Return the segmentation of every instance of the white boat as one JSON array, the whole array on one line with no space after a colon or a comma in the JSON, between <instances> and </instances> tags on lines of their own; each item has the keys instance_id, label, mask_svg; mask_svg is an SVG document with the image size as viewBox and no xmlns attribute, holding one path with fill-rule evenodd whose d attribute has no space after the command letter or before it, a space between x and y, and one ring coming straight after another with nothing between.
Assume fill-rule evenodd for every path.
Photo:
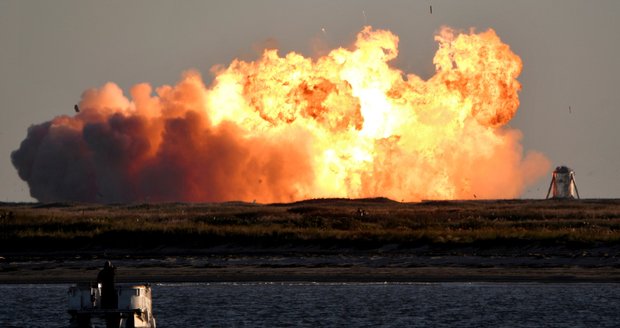
<instances>
[{"instance_id":1,"label":"white boat","mask_svg":"<svg viewBox=\"0 0 620 328\"><path fill-rule=\"evenodd\" d=\"M115 286L118 299L118 305L116 309L101 308L101 284L83 283L70 287L68 293L68 311L71 316L70 327L92 327L147 328L156 328L155 318L152 311L151 287L147 284L118 284Z\"/></svg>"}]
</instances>

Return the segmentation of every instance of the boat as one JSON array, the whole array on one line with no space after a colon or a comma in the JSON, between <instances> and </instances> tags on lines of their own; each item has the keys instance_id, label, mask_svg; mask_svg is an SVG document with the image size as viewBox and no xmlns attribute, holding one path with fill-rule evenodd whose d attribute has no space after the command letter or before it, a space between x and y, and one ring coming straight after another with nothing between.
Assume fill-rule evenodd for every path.
<instances>
[{"instance_id":1,"label":"boat","mask_svg":"<svg viewBox=\"0 0 620 328\"><path fill-rule=\"evenodd\" d=\"M156 323L152 309L151 286L148 284L116 284L115 287L118 298L117 307L112 309L102 307L101 296L102 287L100 283L79 283L70 287L68 291L68 312L71 316L70 323L70 328L94 327L143 328L156 328Z\"/></svg>"}]
</instances>

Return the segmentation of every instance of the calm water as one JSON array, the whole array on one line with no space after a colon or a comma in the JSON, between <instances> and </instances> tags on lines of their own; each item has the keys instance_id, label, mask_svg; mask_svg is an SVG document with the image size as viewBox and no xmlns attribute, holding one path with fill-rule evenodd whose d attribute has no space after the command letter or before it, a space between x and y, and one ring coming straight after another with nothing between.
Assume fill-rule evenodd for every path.
<instances>
[{"instance_id":1,"label":"calm water","mask_svg":"<svg viewBox=\"0 0 620 328\"><path fill-rule=\"evenodd\" d=\"M461 283L391 284L348 283L344 284L312 283L232 283L198 284L182 283L178 284L154 284L153 289L154 312L159 327L312 327L320 326L373 327L620 327L620 284L548 284L526 283ZM69 319L66 309L68 285L0 285L0 327L65 327Z\"/></svg>"}]
</instances>

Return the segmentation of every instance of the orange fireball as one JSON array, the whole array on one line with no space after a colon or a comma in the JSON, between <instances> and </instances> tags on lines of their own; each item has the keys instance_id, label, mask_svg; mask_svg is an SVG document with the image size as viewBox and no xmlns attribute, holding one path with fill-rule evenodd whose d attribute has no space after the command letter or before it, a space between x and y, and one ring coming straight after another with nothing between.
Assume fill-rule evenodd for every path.
<instances>
[{"instance_id":1,"label":"orange fireball","mask_svg":"<svg viewBox=\"0 0 620 328\"><path fill-rule=\"evenodd\" d=\"M435 38L440 45L434 59L436 74L426 81L413 74L406 75L388 63L398 56L398 37L390 32L364 27L351 49L338 48L317 60L293 52L281 57L276 50L266 50L258 60L251 62L235 60L227 67L216 70L213 85L206 87L196 72L187 72L178 85L158 87L154 96L148 84L134 86L131 101L113 84L85 92L77 116L55 118L45 131L39 142L61 147L52 142L55 135L71 136L75 147L71 156L79 159L80 178L88 182L80 193L72 192L66 177L32 175L37 169L33 159L42 148L32 149L31 135L13 155L13 161L23 179L30 184L32 196L40 200L135 201L199 201L256 200L260 202L290 201L322 197L370 197L383 196L399 200L493 198L510 198L519 196L526 186L545 174L550 162L541 154L533 152L523 157L519 131L505 127L518 109L520 84L516 79L522 70L521 60L493 31L462 33L444 27ZM57 166L62 159L45 158Z\"/></svg>"}]
</instances>

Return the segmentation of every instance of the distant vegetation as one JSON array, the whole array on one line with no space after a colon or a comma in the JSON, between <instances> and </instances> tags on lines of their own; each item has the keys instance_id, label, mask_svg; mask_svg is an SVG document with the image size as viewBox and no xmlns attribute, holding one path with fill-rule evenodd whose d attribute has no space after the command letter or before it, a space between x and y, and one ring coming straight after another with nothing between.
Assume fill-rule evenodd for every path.
<instances>
[{"instance_id":1,"label":"distant vegetation","mask_svg":"<svg viewBox=\"0 0 620 328\"><path fill-rule=\"evenodd\" d=\"M0 253L57 250L94 251L105 249L151 250L161 248L197 249L219 246L229 246L259 249L278 247L294 247L376 249L389 245L401 249L428 245L436 247L511 247L529 245L563 245L573 247L600 245L613 246L620 244L620 200L586 200L564 201L549 200L463 201L434 201L418 203L398 203L385 198L359 200L331 199L302 201L297 203L264 205L235 202L212 204L160 204L104 205L55 203L51 204L0 204Z\"/></svg>"}]
</instances>

